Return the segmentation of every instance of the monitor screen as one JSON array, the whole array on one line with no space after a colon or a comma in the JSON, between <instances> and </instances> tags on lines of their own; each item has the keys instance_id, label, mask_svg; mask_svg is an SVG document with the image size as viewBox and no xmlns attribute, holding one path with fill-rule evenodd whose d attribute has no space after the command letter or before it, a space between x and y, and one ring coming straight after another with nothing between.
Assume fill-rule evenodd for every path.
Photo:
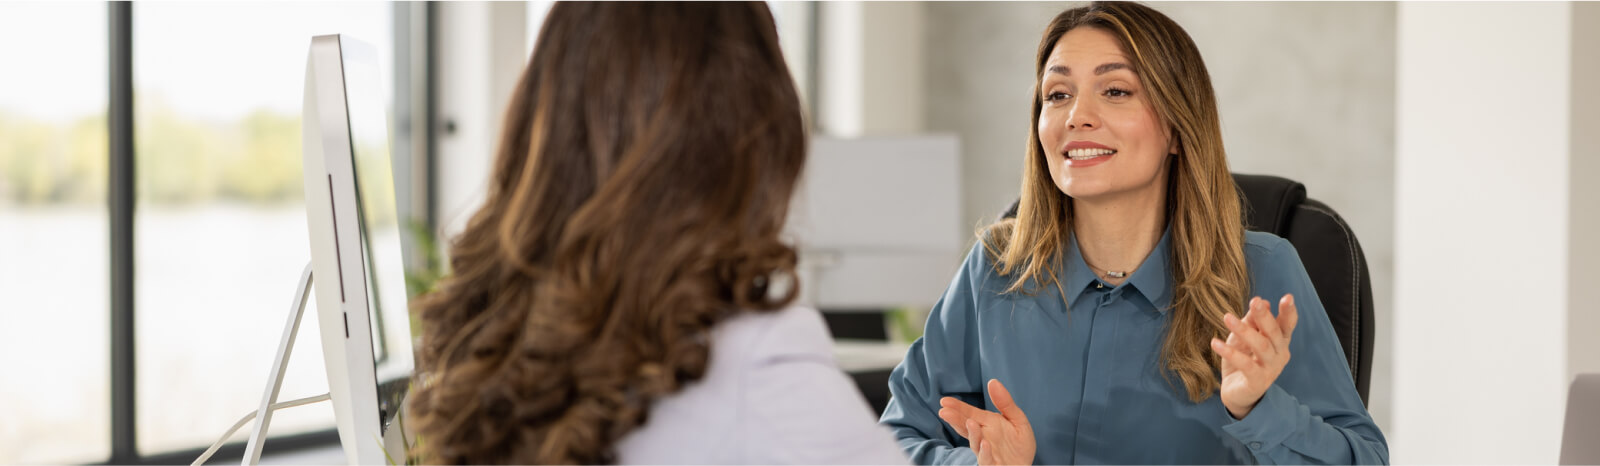
<instances>
[{"instance_id":1,"label":"monitor screen","mask_svg":"<svg viewBox=\"0 0 1600 466\"><path fill-rule=\"evenodd\" d=\"M359 41L345 40L342 44L349 122L359 214L362 257L366 271L366 281L380 417L380 428L387 430L405 394L413 367L410 322L407 302L404 263L394 178L391 160L386 102L379 77L375 51Z\"/></svg>"}]
</instances>

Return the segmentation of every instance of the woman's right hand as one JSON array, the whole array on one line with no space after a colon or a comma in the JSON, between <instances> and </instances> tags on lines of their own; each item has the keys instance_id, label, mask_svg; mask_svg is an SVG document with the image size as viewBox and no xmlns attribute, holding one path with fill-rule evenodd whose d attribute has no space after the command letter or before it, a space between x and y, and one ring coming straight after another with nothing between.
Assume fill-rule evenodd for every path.
<instances>
[{"instance_id":1,"label":"woman's right hand","mask_svg":"<svg viewBox=\"0 0 1600 466\"><path fill-rule=\"evenodd\" d=\"M981 465L1007 465L1032 464L1036 450L1034 434L1025 414L1015 403L1008 391L997 379L991 379L988 384L988 392L999 413L991 412L968 404L953 397L943 397L940 402L942 408L937 415L958 433L968 440Z\"/></svg>"}]
</instances>

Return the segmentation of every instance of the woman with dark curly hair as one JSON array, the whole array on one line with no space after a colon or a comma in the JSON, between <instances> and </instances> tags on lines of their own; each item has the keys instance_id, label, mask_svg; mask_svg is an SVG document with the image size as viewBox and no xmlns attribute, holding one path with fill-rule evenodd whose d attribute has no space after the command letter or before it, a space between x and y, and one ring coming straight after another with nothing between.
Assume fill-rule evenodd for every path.
<instances>
[{"instance_id":1,"label":"woman with dark curly hair","mask_svg":"<svg viewBox=\"0 0 1600 466\"><path fill-rule=\"evenodd\" d=\"M485 204L451 246L452 275L418 304L423 333L411 413L427 462L456 463L905 463L887 430L876 425L865 401L832 360L829 334L816 310L793 306L796 250L779 240L793 188L805 162L807 136L797 94L782 55L771 15L761 3L562 3L553 6L510 105Z\"/></svg>"}]
</instances>

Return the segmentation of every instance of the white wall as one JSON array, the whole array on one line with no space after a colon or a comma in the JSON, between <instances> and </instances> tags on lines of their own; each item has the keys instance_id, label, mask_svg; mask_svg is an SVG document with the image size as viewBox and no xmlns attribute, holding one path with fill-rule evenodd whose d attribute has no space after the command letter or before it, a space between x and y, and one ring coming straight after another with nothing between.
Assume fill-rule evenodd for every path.
<instances>
[{"instance_id":1,"label":"white wall","mask_svg":"<svg viewBox=\"0 0 1600 466\"><path fill-rule=\"evenodd\" d=\"M1386 428L1389 420L1392 291L1395 7L1393 3L1199 3L1150 3L1182 25L1200 48L1217 91L1227 150L1233 171L1279 175L1305 183L1311 197L1327 202L1351 224L1364 248L1371 271L1378 318L1370 409L1380 427ZM1028 128L1034 55L1044 28L1054 16L1074 3L931 2L927 4L927 130L958 133L963 145L964 226L987 221L1017 197Z\"/></svg>"},{"instance_id":2,"label":"white wall","mask_svg":"<svg viewBox=\"0 0 1600 466\"><path fill-rule=\"evenodd\" d=\"M1572 4L1572 104L1571 114L1572 141L1569 177L1570 198L1569 209L1571 232L1569 236L1570 256L1584 259L1570 261L1570 313L1568 321L1569 378L1578 373L1600 372L1600 306L1600 280L1600 243L1593 240L1600 237L1600 184L1600 131L1600 84L1600 51L1600 9L1600 3L1582 2Z\"/></svg>"},{"instance_id":3,"label":"white wall","mask_svg":"<svg viewBox=\"0 0 1600 466\"><path fill-rule=\"evenodd\" d=\"M436 217L441 239L447 239L460 232L484 198L505 109L517 79L527 62L526 49L528 13L523 2L440 2L438 6L437 82L437 132ZM447 121L454 127L454 131L444 130Z\"/></svg>"},{"instance_id":4,"label":"white wall","mask_svg":"<svg viewBox=\"0 0 1600 466\"><path fill-rule=\"evenodd\" d=\"M1596 46L1593 33L1574 34L1600 18L1594 7L1559 3L1404 3L1399 6L1398 126L1396 176L1396 276L1394 429L1391 433L1392 459L1398 463L1554 463L1559 451L1565 392L1574 360L1593 361L1594 344L1568 341L1568 334L1591 340L1596 333L1595 304L1568 299L1593 296L1593 273L1600 260L1593 246L1594 206L1596 110L1600 110L1593 87ZM1569 320L1589 329L1568 328Z\"/></svg>"},{"instance_id":5,"label":"white wall","mask_svg":"<svg viewBox=\"0 0 1600 466\"><path fill-rule=\"evenodd\" d=\"M844 1L817 4L818 82L817 125L821 134L838 137L855 137L867 135L905 135L923 132L925 116L924 79L925 48L921 43L926 23L923 4L911 2L868 2Z\"/></svg>"},{"instance_id":6,"label":"white wall","mask_svg":"<svg viewBox=\"0 0 1600 466\"><path fill-rule=\"evenodd\" d=\"M990 222L1018 196L1028 131L1034 54L1039 37L1049 20L1069 4L1063 3L1025 3L925 2L928 24L925 30L926 63L926 130L954 132L961 137L964 193L961 219L969 234L978 226Z\"/></svg>"}]
</instances>

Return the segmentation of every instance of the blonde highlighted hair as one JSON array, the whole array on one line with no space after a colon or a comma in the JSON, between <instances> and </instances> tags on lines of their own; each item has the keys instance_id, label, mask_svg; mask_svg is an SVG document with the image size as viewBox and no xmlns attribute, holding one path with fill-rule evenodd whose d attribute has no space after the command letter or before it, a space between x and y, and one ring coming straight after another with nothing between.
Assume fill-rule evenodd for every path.
<instances>
[{"instance_id":1,"label":"blonde highlighted hair","mask_svg":"<svg viewBox=\"0 0 1600 466\"><path fill-rule=\"evenodd\" d=\"M1064 11L1052 20L1038 47L1030 134L1017 216L986 227L979 235L1000 276L1014 277L1006 292L1034 293L1044 286L1055 285L1065 303L1067 296L1056 276L1073 218L1072 203L1052 180L1037 129L1042 103L1039 84L1046 61L1061 37L1076 27L1096 27L1116 37L1146 89L1159 122L1168 126L1179 150L1169 165L1166 207L1172 242L1169 261L1173 271L1174 292L1171 319L1161 354L1162 365L1181 380L1192 402L1202 402L1218 390L1220 361L1209 349L1210 338L1226 336L1223 315L1241 312L1248 292L1249 280L1243 253L1244 231L1239 197L1226 161L1214 91L1197 47L1180 25L1154 9L1132 2L1096 2Z\"/></svg>"}]
</instances>

